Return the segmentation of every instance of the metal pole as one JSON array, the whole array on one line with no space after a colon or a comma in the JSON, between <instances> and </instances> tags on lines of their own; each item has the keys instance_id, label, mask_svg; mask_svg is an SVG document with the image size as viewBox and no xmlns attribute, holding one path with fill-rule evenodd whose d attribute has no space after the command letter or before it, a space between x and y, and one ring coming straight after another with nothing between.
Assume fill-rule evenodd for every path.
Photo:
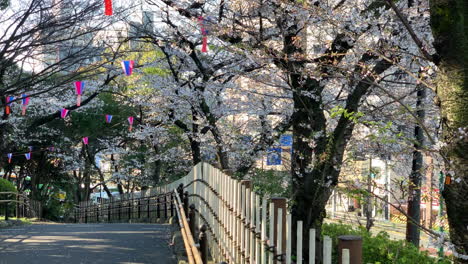
<instances>
[{"instance_id":1,"label":"metal pole","mask_svg":"<svg viewBox=\"0 0 468 264\"><path fill-rule=\"evenodd\" d=\"M6 202L5 205L5 221L8 221L9 219L9 202ZM9 199L9 196L11 195L7 195L7 199Z\"/></svg>"},{"instance_id":2,"label":"metal pole","mask_svg":"<svg viewBox=\"0 0 468 264\"><path fill-rule=\"evenodd\" d=\"M443 223L442 225L443 209L443 200L442 193L444 186L444 175L442 171L440 171L439 178L439 214L438 212L439 220L439 229L440 233L443 233L444 232ZM443 244L440 248L439 246L439 253L438 251L439 258L442 258L444 255L444 251Z\"/></svg>"}]
</instances>

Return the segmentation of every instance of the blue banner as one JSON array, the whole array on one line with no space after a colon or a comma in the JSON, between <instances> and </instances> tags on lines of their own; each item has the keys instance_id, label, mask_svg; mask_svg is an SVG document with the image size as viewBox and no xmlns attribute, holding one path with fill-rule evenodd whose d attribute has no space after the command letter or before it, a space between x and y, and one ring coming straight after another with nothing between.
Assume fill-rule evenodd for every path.
<instances>
[{"instance_id":1,"label":"blue banner","mask_svg":"<svg viewBox=\"0 0 468 264\"><path fill-rule=\"evenodd\" d=\"M292 146L293 140L292 135L281 135L280 139L279 142L280 140L280 145L283 146Z\"/></svg>"},{"instance_id":2,"label":"blue banner","mask_svg":"<svg viewBox=\"0 0 468 264\"><path fill-rule=\"evenodd\" d=\"M267 165L281 165L282 163L281 155L282 149L280 148L269 148L267 154Z\"/></svg>"}]
</instances>

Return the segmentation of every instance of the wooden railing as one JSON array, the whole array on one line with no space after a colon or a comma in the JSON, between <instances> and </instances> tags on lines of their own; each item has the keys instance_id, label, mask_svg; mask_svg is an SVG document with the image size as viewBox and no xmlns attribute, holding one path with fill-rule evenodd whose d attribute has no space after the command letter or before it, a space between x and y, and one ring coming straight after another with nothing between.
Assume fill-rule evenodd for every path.
<instances>
[{"instance_id":1,"label":"wooden railing","mask_svg":"<svg viewBox=\"0 0 468 264\"><path fill-rule=\"evenodd\" d=\"M208 164L200 163L194 167L188 175L166 186L160 187L156 190L157 195L138 198L131 198L95 205L83 204L77 210L77 218L79 222L109 221L109 222L134 219L143 217L160 219L162 212L167 219L169 211L171 216L177 215L189 262L199 264L206 263L210 260L216 263L224 262L231 263L270 264L315 263L316 238L314 229L309 230L309 237L303 237L303 221L297 221L296 230L292 230L292 218L287 209L286 198L263 197L254 192L251 181L234 179ZM332 241L326 235L323 239L323 264L331 264L332 258ZM340 255L340 263L349 263L350 253L345 246ZM308 259L304 258L303 245L304 239L309 239ZM293 242L296 248L294 261L292 255ZM296 232L296 240L292 239L292 232Z\"/></svg>"},{"instance_id":2,"label":"wooden railing","mask_svg":"<svg viewBox=\"0 0 468 264\"><path fill-rule=\"evenodd\" d=\"M209 245L211 260L215 262L264 264L283 263L315 263L315 229L309 229L309 237L303 239L303 221L297 221L297 230L292 230L292 218L287 209L287 198L272 198L262 197L253 191L252 183L248 180L237 180L225 174L221 171L206 163L200 163L194 167L187 176L162 188L163 193L178 188L179 195L184 202L190 223L194 228L193 234L199 233L203 225L207 230L207 240ZM332 242L326 235L323 239L323 263L331 264ZM303 259L302 244L305 239L309 239L308 259ZM296 243L296 253L293 261L292 252L292 242ZM343 260L345 264L349 257L349 253L346 249ZM297 232L296 240L292 241L292 232ZM204 263L208 260L203 259Z\"/></svg>"},{"instance_id":3,"label":"wooden railing","mask_svg":"<svg viewBox=\"0 0 468 264\"><path fill-rule=\"evenodd\" d=\"M7 199L0 200L0 204L4 204L6 209L5 210L5 219L9 219L9 208L15 207L14 213L15 212L14 216L18 218L22 217L29 218L35 218L42 219L42 205L39 201L33 200L22 194L14 192L0 192L0 196L1 195L8 197Z\"/></svg>"}]
</instances>

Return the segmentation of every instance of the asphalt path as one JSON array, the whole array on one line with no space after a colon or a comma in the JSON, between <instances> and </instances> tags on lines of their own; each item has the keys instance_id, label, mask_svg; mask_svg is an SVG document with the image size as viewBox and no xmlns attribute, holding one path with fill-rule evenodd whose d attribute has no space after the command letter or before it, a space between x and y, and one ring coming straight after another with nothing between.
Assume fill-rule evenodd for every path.
<instances>
[{"instance_id":1,"label":"asphalt path","mask_svg":"<svg viewBox=\"0 0 468 264\"><path fill-rule=\"evenodd\" d=\"M47 264L51 263L72 264L85 264L89 263L104 264L144 264L148 263L167 264L172 264L176 263L169 246L170 240L169 225L147 224L104 224L36 224L6 229L0 229L0 264Z\"/></svg>"}]
</instances>

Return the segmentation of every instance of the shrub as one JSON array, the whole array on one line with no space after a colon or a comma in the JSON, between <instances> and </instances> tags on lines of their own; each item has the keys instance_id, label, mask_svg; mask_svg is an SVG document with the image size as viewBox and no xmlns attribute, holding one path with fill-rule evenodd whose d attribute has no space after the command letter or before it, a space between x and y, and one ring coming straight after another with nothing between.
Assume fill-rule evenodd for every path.
<instances>
[{"instance_id":1,"label":"shrub","mask_svg":"<svg viewBox=\"0 0 468 264\"><path fill-rule=\"evenodd\" d=\"M420 251L414 245L401 240L391 240L387 232L380 231L377 235L373 236L363 228L354 228L350 225L338 224L322 224L322 234L331 237L333 242L333 248L338 249L338 236L343 235L360 235L363 239L363 263L384 264L391 264L395 263L402 264L412 264L416 263L421 264L428 264L439 263L448 264L452 263L446 258L439 262L438 259L430 256L425 252ZM334 250L333 255L333 263L338 263L338 254L337 250Z\"/></svg>"},{"instance_id":2,"label":"shrub","mask_svg":"<svg viewBox=\"0 0 468 264\"><path fill-rule=\"evenodd\" d=\"M5 179L0 178L0 192L13 192L17 193L16 188L13 183ZM0 200L3 200L14 199L14 197L12 197L12 195L1 194L3 195L0 195ZM15 209L15 205L14 203L10 203L9 210L9 214L11 215L13 214ZM0 214L4 214L5 212L5 203L0 203Z\"/></svg>"}]
</instances>

